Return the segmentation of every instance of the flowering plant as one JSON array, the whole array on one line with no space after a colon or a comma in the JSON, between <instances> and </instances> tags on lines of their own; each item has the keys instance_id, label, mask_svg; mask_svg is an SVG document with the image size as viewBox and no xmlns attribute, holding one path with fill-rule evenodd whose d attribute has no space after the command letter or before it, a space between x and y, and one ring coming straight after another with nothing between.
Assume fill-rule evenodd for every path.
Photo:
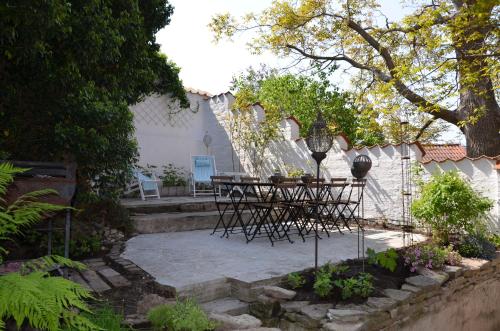
<instances>
[{"instance_id":1,"label":"flowering plant","mask_svg":"<svg viewBox=\"0 0 500 331\"><path fill-rule=\"evenodd\" d=\"M405 265L409 266L411 272L415 272L418 265L430 269L437 269L441 268L444 264L448 255L447 250L434 245L428 245L417 245L409 248L405 251L404 256L404 261Z\"/></svg>"},{"instance_id":2,"label":"flowering plant","mask_svg":"<svg viewBox=\"0 0 500 331\"><path fill-rule=\"evenodd\" d=\"M459 252L451 250L451 245L447 251L446 264L453 266L457 266L460 265L462 261L462 257L459 253Z\"/></svg>"}]
</instances>

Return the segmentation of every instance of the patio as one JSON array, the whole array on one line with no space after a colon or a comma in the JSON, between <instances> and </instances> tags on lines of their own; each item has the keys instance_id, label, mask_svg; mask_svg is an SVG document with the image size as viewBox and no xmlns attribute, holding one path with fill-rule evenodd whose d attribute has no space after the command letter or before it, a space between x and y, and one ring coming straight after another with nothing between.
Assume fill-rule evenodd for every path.
<instances>
[{"instance_id":1,"label":"patio","mask_svg":"<svg viewBox=\"0 0 500 331\"><path fill-rule=\"evenodd\" d=\"M245 238L241 236L232 236L227 239L221 239L218 235L210 236L211 230L191 231L166 233L144 234L130 239L126 244L122 257L131 261L150 274L161 284L175 288L177 292L185 290L203 283L230 278L246 283L251 283L267 281L278 278L292 272L300 271L314 266L314 240L296 241L293 245L285 241L276 243L274 247L270 246L267 238L259 238L247 244ZM336 262L357 257L357 235L354 231L343 234L332 232L330 238L326 237L319 241L319 263L323 264L329 261ZM402 233L394 231L387 231L370 229L366 231L365 246L381 251L391 247L397 248L402 246ZM415 241L424 240L423 236L415 235Z\"/></svg>"}]
</instances>

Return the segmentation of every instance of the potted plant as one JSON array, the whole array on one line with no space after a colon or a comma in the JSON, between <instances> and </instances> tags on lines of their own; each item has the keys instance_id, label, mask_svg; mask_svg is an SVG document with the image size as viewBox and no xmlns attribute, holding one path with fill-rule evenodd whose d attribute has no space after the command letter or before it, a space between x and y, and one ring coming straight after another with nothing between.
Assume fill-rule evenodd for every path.
<instances>
[{"instance_id":1,"label":"potted plant","mask_svg":"<svg viewBox=\"0 0 500 331\"><path fill-rule=\"evenodd\" d=\"M162 190L161 194L165 196L175 196L186 195L190 192L188 192L185 170L181 167L177 167L171 163L170 163L163 167L163 175L159 177L162 179Z\"/></svg>"},{"instance_id":2,"label":"potted plant","mask_svg":"<svg viewBox=\"0 0 500 331\"><path fill-rule=\"evenodd\" d=\"M281 173L280 169L279 168L275 168L273 172L275 173L273 175L269 177L269 180L274 184L275 184L279 183L283 181L284 177Z\"/></svg>"}]
</instances>

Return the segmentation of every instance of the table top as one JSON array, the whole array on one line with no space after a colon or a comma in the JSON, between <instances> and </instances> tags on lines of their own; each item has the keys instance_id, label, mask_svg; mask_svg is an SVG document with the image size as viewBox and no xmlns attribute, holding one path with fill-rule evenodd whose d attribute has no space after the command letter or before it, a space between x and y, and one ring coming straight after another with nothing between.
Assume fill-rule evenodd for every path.
<instances>
[{"instance_id":1,"label":"table top","mask_svg":"<svg viewBox=\"0 0 500 331\"><path fill-rule=\"evenodd\" d=\"M276 185L276 183L268 182L252 182L242 181L244 182L236 181L223 181L219 183L222 185L236 185L241 186L245 185L262 186L272 186ZM349 186L349 183L340 184L336 183L331 183L327 182L329 183L319 183L319 186L331 186L333 185L338 186L342 185L343 186ZM315 188L317 184L315 183L307 183L299 182L298 181L297 186L304 186L309 185L311 188Z\"/></svg>"}]
</instances>

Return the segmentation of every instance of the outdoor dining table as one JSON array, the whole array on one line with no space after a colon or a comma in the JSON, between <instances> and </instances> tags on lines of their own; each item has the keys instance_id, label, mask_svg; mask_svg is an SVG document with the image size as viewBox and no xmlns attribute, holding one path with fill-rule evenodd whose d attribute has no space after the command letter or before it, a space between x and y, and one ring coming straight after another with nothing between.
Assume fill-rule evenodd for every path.
<instances>
[{"instance_id":1,"label":"outdoor dining table","mask_svg":"<svg viewBox=\"0 0 500 331\"><path fill-rule=\"evenodd\" d=\"M320 237L320 232L325 233L328 237L333 223L340 230L336 222L337 217L326 214L334 210L329 205L336 200L331 191L332 184L321 182L318 190L315 183L302 183L295 181L287 181L282 183L231 181L218 182L228 192L233 192L228 196L233 212L231 220L224 225L224 232L222 236L227 236L231 233L239 232L244 234L247 242L259 237L267 237L273 246L275 241L286 240L293 242L291 235L293 230L305 241L306 237L311 235ZM235 194L234 186L238 186L241 190L240 194Z\"/></svg>"}]
</instances>

